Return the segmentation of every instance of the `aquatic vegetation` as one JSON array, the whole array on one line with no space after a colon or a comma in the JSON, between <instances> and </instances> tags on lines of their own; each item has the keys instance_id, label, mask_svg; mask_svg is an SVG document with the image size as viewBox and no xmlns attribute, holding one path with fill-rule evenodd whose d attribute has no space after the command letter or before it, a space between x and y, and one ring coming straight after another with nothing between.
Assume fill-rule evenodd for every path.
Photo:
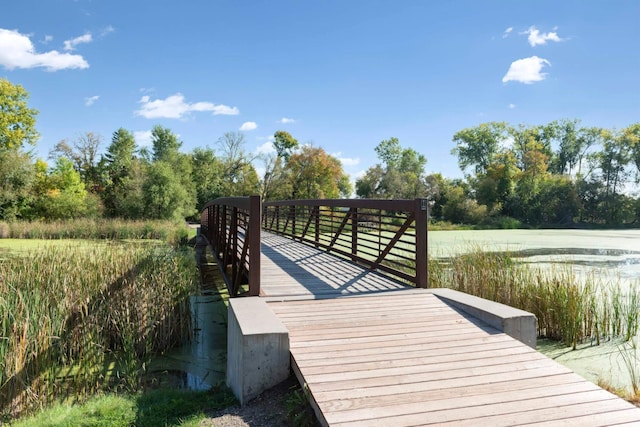
<instances>
[{"instance_id":1,"label":"aquatic vegetation","mask_svg":"<svg viewBox=\"0 0 640 427\"><path fill-rule=\"evenodd\" d=\"M88 242L65 245L52 245L6 257L0 261L0 402L0 417L14 415L27 408L33 408L61 397L82 397L106 388L137 390L151 354L166 350L190 336L188 296L197 288L197 273L193 252L155 241L126 242Z\"/></svg>"},{"instance_id":2,"label":"aquatic vegetation","mask_svg":"<svg viewBox=\"0 0 640 427\"><path fill-rule=\"evenodd\" d=\"M619 337L628 340L637 335L640 322L640 285L637 281L627 284L613 278L609 279L594 272L581 276L576 275L569 264L558 264L550 268L542 268L515 262L508 252L491 252L476 246L465 253L448 259L429 260L429 282L431 287L447 287L522 309L536 315L539 336L563 341L574 348L585 340L597 341Z\"/></svg>"}]
</instances>

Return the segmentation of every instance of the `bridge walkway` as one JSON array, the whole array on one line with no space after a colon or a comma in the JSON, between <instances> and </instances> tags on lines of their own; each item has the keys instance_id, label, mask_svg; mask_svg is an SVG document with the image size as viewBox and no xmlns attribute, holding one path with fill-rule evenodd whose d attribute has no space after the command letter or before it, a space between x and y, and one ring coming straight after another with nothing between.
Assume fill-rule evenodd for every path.
<instances>
[{"instance_id":1,"label":"bridge walkway","mask_svg":"<svg viewBox=\"0 0 640 427\"><path fill-rule=\"evenodd\" d=\"M428 425L461 426L563 425L580 426L640 425L640 409L602 389L508 335L449 305L429 290L411 288L304 244L263 232L261 267L261 295L289 331L292 367L300 382L307 387L312 405L322 425L339 426L409 426Z\"/></svg>"}]
</instances>

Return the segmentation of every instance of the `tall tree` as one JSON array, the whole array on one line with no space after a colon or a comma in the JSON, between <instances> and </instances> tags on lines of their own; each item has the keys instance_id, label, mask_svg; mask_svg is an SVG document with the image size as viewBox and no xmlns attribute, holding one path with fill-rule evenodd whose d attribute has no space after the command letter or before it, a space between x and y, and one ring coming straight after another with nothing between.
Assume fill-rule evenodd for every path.
<instances>
[{"instance_id":1,"label":"tall tree","mask_svg":"<svg viewBox=\"0 0 640 427\"><path fill-rule=\"evenodd\" d=\"M315 199L347 197L351 191L350 183L348 177L344 172L340 160L326 153L322 148L309 145L304 145L299 151L291 155L286 165L290 172L289 178L291 183L291 199Z\"/></svg>"},{"instance_id":2,"label":"tall tree","mask_svg":"<svg viewBox=\"0 0 640 427\"><path fill-rule=\"evenodd\" d=\"M50 157L54 159L62 157L66 158L70 160L80 175L87 188L95 192L99 192L100 180L98 165L98 156L102 142L101 136L92 132L88 132L78 137L70 144L65 139L59 142L50 153Z\"/></svg>"},{"instance_id":3,"label":"tall tree","mask_svg":"<svg viewBox=\"0 0 640 427\"><path fill-rule=\"evenodd\" d=\"M161 160L167 160L172 161L169 159L177 154L182 144L178 139L178 137L168 128L163 127L159 125L155 125L151 131L151 138L153 150L152 158L154 161Z\"/></svg>"},{"instance_id":4,"label":"tall tree","mask_svg":"<svg viewBox=\"0 0 640 427\"><path fill-rule=\"evenodd\" d=\"M0 149L0 220L12 220L24 218L31 203L33 194L32 189L32 184L35 177L35 172L30 155L14 149L6 150Z\"/></svg>"},{"instance_id":5,"label":"tall tree","mask_svg":"<svg viewBox=\"0 0 640 427\"><path fill-rule=\"evenodd\" d=\"M226 132L217 142L221 152L220 159L222 163L222 196L246 196L259 193L260 188L258 176L252 164L254 158L248 155L244 150L245 142L244 134L240 132Z\"/></svg>"},{"instance_id":6,"label":"tall tree","mask_svg":"<svg viewBox=\"0 0 640 427\"><path fill-rule=\"evenodd\" d=\"M111 142L101 160L100 164L105 173L104 182L105 187L103 197L106 210L109 216L126 216L122 208L127 198L130 197L129 190L129 186L135 161L136 143L133 134L124 128L120 128L113 134Z\"/></svg>"},{"instance_id":7,"label":"tall tree","mask_svg":"<svg viewBox=\"0 0 640 427\"><path fill-rule=\"evenodd\" d=\"M20 85L15 85L6 79L0 77L0 150L12 149L17 150L21 149L25 144L34 145L38 139L39 135L35 128L36 118L38 111L28 107L27 102L29 95L27 91Z\"/></svg>"},{"instance_id":8,"label":"tall tree","mask_svg":"<svg viewBox=\"0 0 640 427\"><path fill-rule=\"evenodd\" d=\"M374 149L382 164L378 164L368 169L363 176L356 181L356 193L359 197L368 198L381 198L394 199L425 197L427 189L424 170L427 160L425 156L410 148L403 148L397 138L393 137L389 139L381 141Z\"/></svg>"},{"instance_id":9,"label":"tall tree","mask_svg":"<svg viewBox=\"0 0 640 427\"><path fill-rule=\"evenodd\" d=\"M71 219L86 216L88 212L88 207L87 192L83 181L71 161L65 157L59 157L54 167L46 172L46 164L43 163L39 165L40 171L36 185L39 190L38 194L38 198L35 203L35 208L36 218L53 219Z\"/></svg>"},{"instance_id":10,"label":"tall tree","mask_svg":"<svg viewBox=\"0 0 640 427\"><path fill-rule=\"evenodd\" d=\"M197 206L200 209L209 201L221 196L222 186L222 170L223 166L221 161L215 155L214 149L208 148L195 148L192 154L193 172L193 180L196 190Z\"/></svg>"},{"instance_id":11,"label":"tall tree","mask_svg":"<svg viewBox=\"0 0 640 427\"><path fill-rule=\"evenodd\" d=\"M463 171L472 166L476 174L484 174L489 166L500 151L504 141L508 140L507 129L506 123L502 122L491 122L481 124L477 127L464 129L454 134L453 141L457 144L451 152L458 157L458 164Z\"/></svg>"},{"instance_id":12,"label":"tall tree","mask_svg":"<svg viewBox=\"0 0 640 427\"><path fill-rule=\"evenodd\" d=\"M279 130L274 133L274 140L273 145L276 150L277 156L282 158L286 162L292 153L299 145L297 139L291 136L288 132Z\"/></svg>"}]
</instances>

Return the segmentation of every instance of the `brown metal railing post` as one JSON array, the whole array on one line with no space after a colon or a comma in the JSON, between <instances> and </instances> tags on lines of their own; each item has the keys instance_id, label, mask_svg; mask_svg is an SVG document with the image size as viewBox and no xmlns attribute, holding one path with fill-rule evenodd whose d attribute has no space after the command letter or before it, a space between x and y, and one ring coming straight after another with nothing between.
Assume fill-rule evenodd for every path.
<instances>
[{"instance_id":1,"label":"brown metal railing post","mask_svg":"<svg viewBox=\"0 0 640 427\"><path fill-rule=\"evenodd\" d=\"M276 231L279 232L280 230L280 207L278 206L275 207L276 226Z\"/></svg>"},{"instance_id":2,"label":"brown metal railing post","mask_svg":"<svg viewBox=\"0 0 640 427\"><path fill-rule=\"evenodd\" d=\"M355 262L357 261L358 247L358 208L352 208L351 223L351 249L352 261Z\"/></svg>"},{"instance_id":3,"label":"brown metal railing post","mask_svg":"<svg viewBox=\"0 0 640 427\"><path fill-rule=\"evenodd\" d=\"M415 231L416 235L415 270L416 287L423 288L428 288L428 260L427 247L428 215L428 203L427 199L416 199L415 208Z\"/></svg>"},{"instance_id":4,"label":"brown metal railing post","mask_svg":"<svg viewBox=\"0 0 640 427\"><path fill-rule=\"evenodd\" d=\"M314 206L315 223L314 244L317 249L319 247L320 229L320 206L318 205L319 206Z\"/></svg>"},{"instance_id":5,"label":"brown metal railing post","mask_svg":"<svg viewBox=\"0 0 640 427\"><path fill-rule=\"evenodd\" d=\"M296 232L296 206L292 205L291 207L290 205L291 228L291 236L295 238Z\"/></svg>"},{"instance_id":6,"label":"brown metal railing post","mask_svg":"<svg viewBox=\"0 0 640 427\"><path fill-rule=\"evenodd\" d=\"M249 234L248 238L249 250L249 296L260 296L261 264L261 219L262 205L260 196L250 196L249 221Z\"/></svg>"}]
</instances>

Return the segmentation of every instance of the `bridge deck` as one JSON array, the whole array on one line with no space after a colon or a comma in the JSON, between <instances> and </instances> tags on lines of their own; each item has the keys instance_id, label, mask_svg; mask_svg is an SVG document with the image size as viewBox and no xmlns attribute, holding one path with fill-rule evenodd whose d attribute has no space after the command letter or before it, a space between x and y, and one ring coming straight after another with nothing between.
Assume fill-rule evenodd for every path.
<instances>
[{"instance_id":1,"label":"bridge deck","mask_svg":"<svg viewBox=\"0 0 640 427\"><path fill-rule=\"evenodd\" d=\"M427 290L406 288L388 279L291 240L267 234L263 238L262 293L268 297L269 306L289 330L292 365L301 383L307 384L313 406L323 425L344 426L491 425L571 425L575 426L640 425L640 409L605 391L536 351L474 318L453 309Z\"/></svg>"}]
</instances>

